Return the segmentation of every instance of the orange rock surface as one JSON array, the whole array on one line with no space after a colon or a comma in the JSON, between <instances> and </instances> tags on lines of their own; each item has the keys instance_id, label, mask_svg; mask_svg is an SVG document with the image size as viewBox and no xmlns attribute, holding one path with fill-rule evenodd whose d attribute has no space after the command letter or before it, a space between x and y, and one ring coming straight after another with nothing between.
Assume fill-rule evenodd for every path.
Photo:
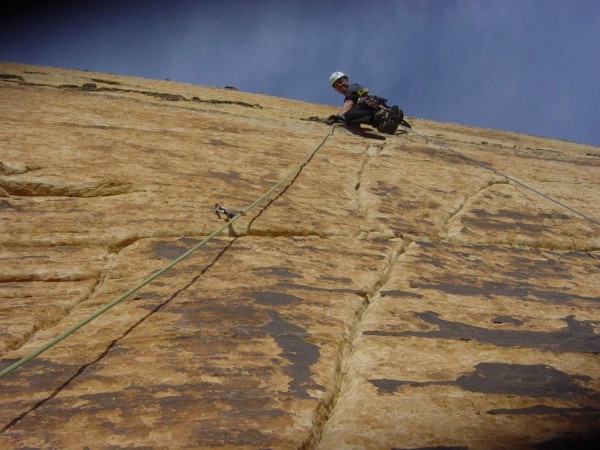
<instances>
[{"instance_id":1,"label":"orange rock surface","mask_svg":"<svg viewBox=\"0 0 600 450\"><path fill-rule=\"evenodd\" d=\"M573 448L598 444L600 402L599 339L600 261L600 147L408 117L413 128L385 139L361 136L314 121L334 113L337 108L227 89L31 65L0 62L0 371L10 366L152 276L196 245L196 251L61 341L0 380L0 448L78 448L375 449L459 448L486 449ZM227 227L213 206L242 211L284 178L283 184ZM199 243L221 226L225 230L199 247Z\"/></svg>"}]
</instances>

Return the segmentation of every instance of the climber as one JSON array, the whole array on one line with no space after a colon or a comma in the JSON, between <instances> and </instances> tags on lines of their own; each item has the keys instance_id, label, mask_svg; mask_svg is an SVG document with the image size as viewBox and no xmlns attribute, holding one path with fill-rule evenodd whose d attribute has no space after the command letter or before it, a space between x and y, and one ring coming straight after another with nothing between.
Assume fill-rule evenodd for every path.
<instances>
[{"instance_id":1,"label":"climber","mask_svg":"<svg viewBox=\"0 0 600 450\"><path fill-rule=\"evenodd\" d=\"M327 120L327 124L342 123L352 127L358 127L362 124L366 124L378 129L378 131L388 134L395 134L399 124L410 128L410 125L404 121L403 111L397 106L388 107L386 99L370 94L369 89L357 84L350 84L347 76L343 73L338 71L333 73L329 78L329 83L336 91L344 96L344 103L338 114L330 116Z\"/></svg>"}]
</instances>

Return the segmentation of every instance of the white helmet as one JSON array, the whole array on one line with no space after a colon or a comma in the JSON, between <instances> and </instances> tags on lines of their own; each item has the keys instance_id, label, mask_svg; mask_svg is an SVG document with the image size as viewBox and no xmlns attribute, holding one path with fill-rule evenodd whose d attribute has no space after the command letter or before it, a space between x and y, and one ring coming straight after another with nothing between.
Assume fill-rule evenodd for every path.
<instances>
[{"instance_id":1,"label":"white helmet","mask_svg":"<svg viewBox=\"0 0 600 450\"><path fill-rule=\"evenodd\" d=\"M337 71L336 70L329 78L329 83L332 88L337 80L338 81L341 78L348 78L343 72Z\"/></svg>"}]
</instances>

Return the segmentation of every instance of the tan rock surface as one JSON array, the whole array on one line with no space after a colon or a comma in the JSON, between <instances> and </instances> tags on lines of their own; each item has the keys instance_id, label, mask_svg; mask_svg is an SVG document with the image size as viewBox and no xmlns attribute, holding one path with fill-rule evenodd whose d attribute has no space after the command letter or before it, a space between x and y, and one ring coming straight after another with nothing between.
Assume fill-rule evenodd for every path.
<instances>
[{"instance_id":1,"label":"tan rock surface","mask_svg":"<svg viewBox=\"0 0 600 450\"><path fill-rule=\"evenodd\" d=\"M167 272L22 367L0 379L0 448L317 448L321 449L464 448L573 448L598 442L600 401L599 336L600 262L600 147L410 118L415 132L376 141L337 128L301 171L221 234ZM329 116L335 108L233 90L56 68L0 63L0 371L154 274L225 223L213 211L215 203L237 210L248 206L321 144L331 129L308 118ZM553 202L562 202L591 220ZM551 198L541 197L514 179Z\"/></svg>"}]
</instances>

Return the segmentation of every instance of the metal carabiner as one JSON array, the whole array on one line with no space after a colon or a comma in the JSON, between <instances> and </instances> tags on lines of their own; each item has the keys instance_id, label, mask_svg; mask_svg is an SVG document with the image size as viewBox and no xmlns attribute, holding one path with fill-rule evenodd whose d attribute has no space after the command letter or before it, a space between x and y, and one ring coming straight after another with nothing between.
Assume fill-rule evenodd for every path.
<instances>
[{"instance_id":1,"label":"metal carabiner","mask_svg":"<svg viewBox=\"0 0 600 450\"><path fill-rule=\"evenodd\" d=\"M217 202L214 209L218 217L221 218L220 212L221 213L222 213L228 218L226 219L231 219L235 217L239 212L235 212L227 208L223 207L219 204Z\"/></svg>"}]
</instances>

